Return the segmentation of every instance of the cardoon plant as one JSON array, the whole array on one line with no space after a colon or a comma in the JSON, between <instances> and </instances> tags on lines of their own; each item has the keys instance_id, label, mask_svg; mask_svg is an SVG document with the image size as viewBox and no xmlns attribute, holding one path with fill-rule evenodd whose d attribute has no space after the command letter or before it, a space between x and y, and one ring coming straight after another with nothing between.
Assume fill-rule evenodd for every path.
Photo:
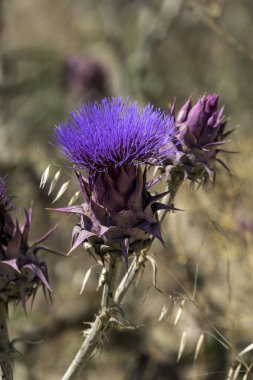
<instances>
[{"instance_id":1,"label":"cardoon plant","mask_svg":"<svg viewBox=\"0 0 253 380\"><path fill-rule=\"evenodd\" d=\"M48 282L47 269L45 263L39 260L37 253L40 249L50 250L49 248L40 244L54 231L51 230L41 238L31 245L28 244L28 238L32 220L32 214L31 210L25 212L25 222L22 224L12 218L13 207L12 200L8 194L6 184L4 179L0 176L0 328L0 365L5 379L12 380L12 358L13 350L9 342L7 324L7 318L8 306L10 302L21 303L26 311L26 302L28 298L35 295L39 286L42 285L45 290L52 291Z\"/></svg>"},{"instance_id":2,"label":"cardoon plant","mask_svg":"<svg viewBox=\"0 0 253 380\"><path fill-rule=\"evenodd\" d=\"M162 241L157 211L163 209L172 209L158 201L168 192L152 195L147 191L146 171L145 166L151 163L161 163L164 158L172 154L171 141L174 131L174 118L148 105L142 109L138 107L137 103L114 98L111 100L105 99L99 104L87 103L77 110L65 124L61 123L56 127L53 142L74 165L83 197L83 204L59 209L57 211L78 214L79 220L73 231L72 246L71 251L81 244L88 244L101 258L107 270L100 312L92 326L83 345L63 379L73 378L86 363L101 338L110 325L115 308L121 301L133 278L141 267L145 259L145 253L151 242L151 237L156 237ZM115 288L118 284L120 272L120 264L123 256L127 268L129 253L135 256L115 295ZM107 265L109 259L111 265Z\"/></svg>"}]
</instances>

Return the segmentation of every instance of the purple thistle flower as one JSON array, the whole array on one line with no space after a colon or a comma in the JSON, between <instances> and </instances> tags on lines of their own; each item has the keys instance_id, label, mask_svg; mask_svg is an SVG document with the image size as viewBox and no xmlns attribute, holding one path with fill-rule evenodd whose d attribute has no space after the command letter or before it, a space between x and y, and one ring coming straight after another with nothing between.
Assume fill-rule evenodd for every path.
<instances>
[{"instance_id":1,"label":"purple thistle flower","mask_svg":"<svg viewBox=\"0 0 253 380\"><path fill-rule=\"evenodd\" d=\"M160 149L170 141L174 130L174 120L172 116L168 116L158 109L157 111L149 104L142 110L138 107L137 102L122 101L122 99L112 98L112 100L104 99L101 104L97 103L86 103L74 113L71 114L71 118L65 124L61 123L56 127L54 138L55 145L59 147L69 160L81 168L86 168L90 173L105 171L112 167L116 168L125 165L135 165L141 163L147 163L148 161L161 159L166 152Z\"/></svg>"},{"instance_id":2,"label":"purple thistle flower","mask_svg":"<svg viewBox=\"0 0 253 380\"><path fill-rule=\"evenodd\" d=\"M171 209L173 208L156 202L166 194L151 196L146 189L146 174L142 172L140 165L162 160L165 155L172 154L170 144L174 130L174 118L165 114L149 105L141 110L136 103L114 98L112 100L104 99L101 104L85 104L76 113L72 113L72 118L67 121L66 125L61 123L55 128L54 143L77 166L88 171L88 179L77 172L78 178L84 199L84 203L80 206L75 206L55 210L59 211L79 214L80 220L73 230L72 250L88 240L95 247L100 247L104 245L114 250L121 250L127 264L128 258L128 252L132 244L146 240L152 235L162 240L158 221L155 214L160 209ZM95 248L96 252L101 254L101 250Z\"/></svg>"}]
</instances>

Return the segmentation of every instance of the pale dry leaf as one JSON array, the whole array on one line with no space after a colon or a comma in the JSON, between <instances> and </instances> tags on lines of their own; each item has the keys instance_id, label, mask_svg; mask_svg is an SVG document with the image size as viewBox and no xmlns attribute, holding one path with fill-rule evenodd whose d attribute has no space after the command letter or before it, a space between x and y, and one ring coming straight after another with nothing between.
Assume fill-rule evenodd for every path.
<instances>
[{"instance_id":1,"label":"pale dry leaf","mask_svg":"<svg viewBox=\"0 0 253 380\"><path fill-rule=\"evenodd\" d=\"M177 360L177 364L179 362L181 358L186 345L186 331L183 331L182 335L181 336L179 348Z\"/></svg>"},{"instance_id":2,"label":"pale dry leaf","mask_svg":"<svg viewBox=\"0 0 253 380\"><path fill-rule=\"evenodd\" d=\"M164 304L161 311L160 315L158 319L159 322L163 321L167 315L168 311L168 306L165 304Z\"/></svg>"},{"instance_id":3,"label":"pale dry leaf","mask_svg":"<svg viewBox=\"0 0 253 380\"><path fill-rule=\"evenodd\" d=\"M43 173L41 177L40 185L39 188L43 189L46 183L49 176L50 170L50 164L49 164Z\"/></svg>"},{"instance_id":4,"label":"pale dry leaf","mask_svg":"<svg viewBox=\"0 0 253 380\"><path fill-rule=\"evenodd\" d=\"M238 365L235 370L234 374L232 378L232 380L237 380L238 376L239 376L242 365L241 363L239 364Z\"/></svg>"},{"instance_id":5,"label":"pale dry leaf","mask_svg":"<svg viewBox=\"0 0 253 380\"><path fill-rule=\"evenodd\" d=\"M204 334L202 333L199 337L199 339L198 339L195 351L194 357L194 361L196 361L198 357L199 353L204 341Z\"/></svg>"},{"instance_id":6,"label":"pale dry leaf","mask_svg":"<svg viewBox=\"0 0 253 380\"><path fill-rule=\"evenodd\" d=\"M185 301L185 299L183 300L182 301L176 315L174 322L174 326L176 326L179 321L179 318L180 320L182 314L183 308Z\"/></svg>"},{"instance_id":7,"label":"pale dry leaf","mask_svg":"<svg viewBox=\"0 0 253 380\"><path fill-rule=\"evenodd\" d=\"M55 198L52 202L53 203L54 203L66 192L69 187L70 183L70 179L69 181L65 182L61 187Z\"/></svg>"},{"instance_id":8,"label":"pale dry leaf","mask_svg":"<svg viewBox=\"0 0 253 380\"><path fill-rule=\"evenodd\" d=\"M105 267L102 267L102 268L99 278L98 283L97 290L101 288L104 284L106 280L106 277L107 271Z\"/></svg>"},{"instance_id":9,"label":"pale dry leaf","mask_svg":"<svg viewBox=\"0 0 253 380\"><path fill-rule=\"evenodd\" d=\"M157 287L157 263L154 257L148 256L146 257L151 264L152 265L153 273L153 284L156 289L160 292L162 291Z\"/></svg>"},{"instance_id":10,"label":"pale dry leaf","mask_svg":"<svg viewBox=\"0 0 253 380\"><path fill-rule=\"evenodd\" d=\"M68 204L68 206L70 206L75 203L78 199L80 195L80 191L76 191L78 192L75 192L73 196L71 198Z\"/></svg>"},{"instance_id":11,"label":"pale dry leaf","mask_svg":"<svg viewBox=\"0 0 253 380\"><path fill-rule=\"evenodd\" d=\"M238 356L241 356L253 350L253 343L252 343L249 345L238 354Z\"/></svg>"},{"instance_id":12,"label":"pale dry leaf","mask_svg":"<svg viewBox=\"0 0 253 380\"><path fill-rule=\"evenodd\" d=\"M82 285L80 292L80 296L82 294L87 283L90 276L92 270L94 266L92 266L92 267L88 269L84 277Z\"/></svg>"},{"instance_id":13,"label":"pale dry leaf","mask_svg":"<svg viewBox=\"0 0 253 380\"><path fill-rule=\"evenodd\" d=\"M232 380L232 377L234 372L232 367L230 367L227 378L225 379L228 380Z\"/></svg>"},{"instance_id":14,"label":"pale dry leaf","mask_svg":"<svg viewBox=\"0 0 253 380\"><path fill-rule=\"evenodd\" d=\"M54 176L52 181L50 185L49 192L48 190L48 195L50 195L54 189L60 177L61 171L61 169L59 169Z\"/></svg>"}]
</instances>

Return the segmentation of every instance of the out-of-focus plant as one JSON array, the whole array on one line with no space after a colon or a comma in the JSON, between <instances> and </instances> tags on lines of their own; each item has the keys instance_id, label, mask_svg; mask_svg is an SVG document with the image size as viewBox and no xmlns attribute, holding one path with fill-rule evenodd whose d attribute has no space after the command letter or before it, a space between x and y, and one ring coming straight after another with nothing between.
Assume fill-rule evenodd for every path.
<instances>
[{"instance_id":1,"label":"out-of-focus plant","mask_svg":"<svg viewBox=\"0 0 253 380\"><path fill-rule=\"evenodd\" d=\"M108 94L108 74L102 63L93 58L87 56L83 56L76 54L72 54L66 58L63 64L62 77L62 82L73 95L78 98L82 98L92 100L102 98Z\"/></svg>"},{"instance_id":2,"label":"out-of-focus plant","mask_svg":"<svg viewBox=\"0 0 253 380\"><path fill-rule=\"evenodd\" d=\"M34 297L40 285L42 285L45 295L47 291L52 292L48 281L47 268L45 262L40 261L37 254L39 250L53 251L42 243L52 234L54 228L32 244L28 243L29 232L32 224L32 210L25 210L25 222L21 224L13 218L12 214L14 209L13 200L8 194L5 179L0 176L0 366L3 378L9 380L13 379L13 358L14 348L12 344L9 340L7 321L8 307L10 303L21 303L26 313L26 302L30 297Z\"/></svg>"},{"instance_id":3,"label":"out-of-focus plant","mask_svg":"<svg viewBox=\"0 0 253 380\"><path fill-rule=\"evenodd\" d=\"M162 215L156 212L162 210L174 210L172 203L180 183L188 177L192 181L206 181L206 175L210 176L214 170L213 163L219 151L218 147L225 143L225 128L226 122L223 116L223 108L217 111L218 95L208 95L201 98L194 107L189 99L179 112L175 122L175 103L171 107L168 115L148 105L144 109L140 109L137 104L119 99L104 99L101 103L85 104L70 116L66 124L60 123L55 130L53 142L73 164L83 198L83 204L53 210L77 215L79 220L73 230L71 252L82 244L94 257L99 256L102 267L100 284L103 288L100 310L89 330L84 333L86 338L72 363L62 379L66 380L73 379L84 367L110 327L129 328L119 321L123 314L120 305L125 295L148 259L156 269L155 257L149 255L149 251L152 241L157 238L163 243L160 227ZM147 181L147 167L156 166L163 173L157 179L168 176L169 189L161 194L151 194L149 189L155 180ZM122 278L122 256L127 270ZM165 203L158 202L167 195Z\"/></svg>"}]
</instances>

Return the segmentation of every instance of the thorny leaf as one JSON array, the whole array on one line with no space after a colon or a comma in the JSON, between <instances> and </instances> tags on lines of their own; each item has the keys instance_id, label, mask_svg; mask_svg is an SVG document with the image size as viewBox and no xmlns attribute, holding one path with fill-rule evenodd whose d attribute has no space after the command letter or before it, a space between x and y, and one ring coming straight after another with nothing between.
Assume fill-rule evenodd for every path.
<instances>
[{"instance_id":1,"label":"thorny leaf","mask_svg":"<svg viewBox=\"0 0 253 380\"><path fill-rule=\"evenodd\" d=\"M61 169L59 169L56 174L55 174L51 183L50 186L48 193L48 195L50 195L54 189L60 177L61 171Z\"/></svg>"},{"instance_id":2,"label":"thorny leaf","mask_svg":"<svg viewBox=\"0 0 253 380\"><path fill-rule=\"evenodd\" d=\"M55 198L52 202L52 204L56 202L67 190L68 189L70 184L70 180L69 180L63 184L60 189Z\"/></svg>"},{"instance_id":3,"label":"thorny leaf","mask_svg":"<svg viewBox=\"0 0 253 380\"><path fill-rule=\"evenodd\" d=\"M39 188L43 189L46 183L49 176L50 168L50 164L49 164L43 173L41 179Z\"/></svg>"}]
</instances>

